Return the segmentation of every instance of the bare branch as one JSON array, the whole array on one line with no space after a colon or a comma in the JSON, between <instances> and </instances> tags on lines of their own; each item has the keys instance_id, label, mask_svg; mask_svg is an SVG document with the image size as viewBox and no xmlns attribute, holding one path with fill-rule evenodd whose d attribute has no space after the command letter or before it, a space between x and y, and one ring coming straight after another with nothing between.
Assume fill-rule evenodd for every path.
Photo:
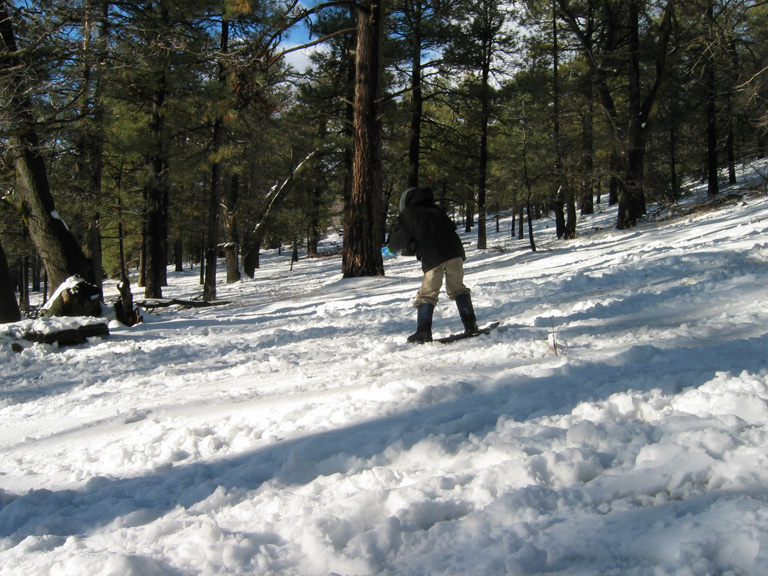
<instances>
[{"instance_id":1,"label":"bare branch","mask_svg":"<svg viewBox=\"0 0 768 576\"><path fill-rule=\"evenodd\" d=\"M322 43L338 35L355 31L355 28L345 28L322 37L313 41L290 48L284 50L275 54L273 59L277 59L287 54L314 46Z\"/></svg>"},{"instance_id":2,"label":"bare branch","mask_svg":"<svg viewBox=\"0 0 768 576\"><path fill-rule=\"evenodd\" d=\"M269 202L263 216L259 222L254 228L254 232L258 233L262 227L266 225L270 212L286 188L303 166L307 162L318 152L316 150L311 152L297 165L280 185L275 184L268 194Z\"/></svg>"}]
</instances>

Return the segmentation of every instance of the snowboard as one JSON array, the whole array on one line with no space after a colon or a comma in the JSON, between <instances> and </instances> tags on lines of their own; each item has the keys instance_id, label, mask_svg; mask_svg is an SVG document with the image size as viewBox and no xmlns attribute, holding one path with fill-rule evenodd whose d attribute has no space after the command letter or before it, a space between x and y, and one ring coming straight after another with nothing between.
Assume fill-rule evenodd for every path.
<instances>
[{"instance_id":1,"label":"snowboard","mask_svg":"<svg viewBox=\"0 0 768 576\"><path fill-rule=\"evenodd\" d=\"M451 334L451 335L439 338L434 338L433 341L443 343L445 344L465 339L488 334L500 325L500 321L495 321L480 328L479 328L477 332L469 333L464 332Z\"/></svg>"}]
</instances>

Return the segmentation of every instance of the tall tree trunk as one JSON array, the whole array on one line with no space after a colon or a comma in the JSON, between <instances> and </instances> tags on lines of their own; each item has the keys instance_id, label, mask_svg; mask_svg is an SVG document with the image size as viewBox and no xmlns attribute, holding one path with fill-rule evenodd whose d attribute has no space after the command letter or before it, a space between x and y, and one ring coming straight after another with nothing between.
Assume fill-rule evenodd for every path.
<instances>
[{"instance_id":1,"label":"tall tree trunk","mask_svg":"<svg viewBox=\"0 0 768 576\"><path fill-rule=\"evenodd\" d=\"M718 148L716 94L718 88L716 84L714 47L714 2L709 0L707 10L707 44L705 48L707 54L706 59L706 131L707 151L706 156L707 188L709 197L719 194L718 169Z\"/></svg>"},{"instance_id":2,"label":"tall tree trunk","mask_svg":"<svg viewBox=\"0 0 768 576\"><path fill-rule=\"evenodd\" d=\"M32 290L38 292L41 290L41 271L40 260L39 256L36 252L33 259L32 278Z\"/></svg>"},{"instance_id":3,"label":"tall tree trunk","mask_svg":"<svg viewBox=\"0 0 768 576\"><path fill-rule=\"evenodd\" d=\"M165 71L160 71L152 104L152 119L150 124L151 144L151 151L148 156L146 166L148 173L148 178L144 189L146 206L145 223L144 281L146 298L162 298L162 287L165 282L165 269L167 261L165 248L167 244L165 238L167 231L165 227L169 201L167 170L168 166L167 149L165 145L164 112L163 107L165 103L166 93L165 85L166 79Z\"/></svg>"},{"instance_id":4,"label":"tall tree trunk","mask_svg":"<svg viewBox=\"0 0 768 576\"><path fill-rule=\"evenodd\" d=\"M120 281L118 284L118 289L121 296L119 300L114 304L117 319L124 324L131 326L134 325L140 321L140 314L134 311L133 300L133 296L128 268L125 255L124 238L122 198L119 191L121 186L121 172L118 177L117 184L118 193L117 198L118 220L118 248L120 268Z\"/></svg>"},{"instance_id":5,"label":"tall tree trunk","mask_svg":"<svg viewBox=\"0 0 768 576\"><path fill-rule=\"evenodd\" d=\"M97 212L92 219L88 222L85 240L85 248L84 253L88 263L88 269L89 275L86 280L98 288L99 300L103 300L103 289L102 285L103 275L103 265L102 238L101 234L99 214Z\"/></svg>"},{"instance_id":6,"label":"tall tree trunk","mask_svg":"<svg viewBox=\"0 0 768 576\"><path fill-rule=\"evenodd\" d=\"M583 80L583 97L584 101L582 123L582 144L581 165L582 177L579 195L579 200L582 215L594 214L594 189L595 175L594 144L594 118L595 74L590 71ZM584 52L592 54L594 46L593 34L594 28L594 12L592 0L587 0L585 7L586 14L585 21L585 32L583 36Z\"/></svg>"},{"instance_id":7,"label":"tall tree trunk","mask_svg":"<svg viewBox=\"0 0 768 576\"><path fill-rule=\"evenodd\" d=\"M528 202L526 207L527 211L527 216L529 239L530 247L533 252L537 252L534 236L533 224L532 209L530 202Z\"/></svg>"},{"instance_id":8,"label":"tall tree trunk","mask_svg":"<svg viewBox=\"0 0 768 576\"><path fill-rule=\"evenodd\" d=\"M75 275L86 278L88 270L88 264L80 246L63 221L59 218L49 186L45 164L37 149L38 142L31 132L18 138L12 136L11 141L16 149L16 158L15 163L17 184L16 190L23 202L26 223L32 240L45 265L49 281L53 287L57 287L68 278Z\"/></svg>"},{"instance_id":9,"label":"tall tree trunk","mask_svg":"<svg viewBox=\"0 0 768 576\"><path fill-rule=\"evenodd\" d=\"M465 232L469 234L474 226L475 222L474 218L476 205L473 192L470 191L466 198L466 203L464 208L465 212Z\"/></svg>"},{"instance_id":10,"label":"tall tree trunk","mask_svg":"<svg viewBox=\"0 0 768 576\"><path fill-rule=\"evenodd\" d=\"M353 172L354 168L355 106L356 66L346 66L347 76L346 81L347 93L344 99L344 121L342 130L344 143L343 156L344 179L343 186L343 216L344 226L348 222L351 212ZM344 234L342 240L342 251L344 255L350 250L348 234Z\"/></svg>"},{"instance_id":11,"label":"tall tree trunk","mask_svg":"<svg viewBox=\"0 0 768 576\"><path fill-rule=\"evenodd\" d=\"M421 20L421 4L415 7L413 18L413 35L410 39L412 52L411 57L412 64L411 75L411 117L410 122L409 147L408 187L419 187L420 173L421 129L423 112L422 67L421 61L422 53Z\"/></svg>"},{"instance_id":12,"label":"tall tree trunk","mask_svg":"<svg viewBox=\"0 0 768 576\"><path fill-rule=\"evenodd\" d=\"M103 85L101 73L104 65L104 49L107 43L108 27L108 4L101 0L87 0L83 6L82 77L82 91L79 103L80 114L84 120L79 127L79 133L76 145L75 185L77 192L86 199L97 199L101 193L103 172L104 126L105 111L102 102ZM84 241L84 251L89 264L87 280L98 288L101 299L103 299L102 276L102 253L100 228L98 214L93 214L87 217L87 231Z\"/></svg>"},{"instance_id":13,"label":"tall tree trunk","mask_svg":"<svg viewBox=\"0 0 768 576\"><path fill-rule=\"evenodd\" d=\"M226 282L229 284L239 281L241 277L239 263L239 256L240 248L239 235L237 223L239 192L239 176L236 174L231 174L226 191L224 203L224 219L226 243L225 255L226 259Z\"/></svg>"},{"instance_id":14,"label":"tall tree trunk","mask_svg":"<svg viewBox=\"0 0 768 576\"><path fill-rule=\"evenodd\" d=\"M343 277L353 277L383 275L384 271L379 241L381 222L380 212L381 190L381 132L378 102L382 68L382 46L384 23L383 0L365 0L358 12L356 60L356 79L354 129L354 152L351 195L345 221L345 243L342 266Z\"/></svg>"},{"instance_id":15,"label":"tall tree trunk","mask_svg":"<svg viewBox=\"0 0 768 576\"><path fill-rule=\"evenodd\" d=\"M555 229L557 238L562 240L566 235L566 223L564 207L565 200L563 175L563 162L560 137L560 94L559 71L559 50L557 20L558 18L556 1L552 2L552 58L553 62L552 71L552 86L553 134L555 157L554 171L556 191L554 197Z\"/></svg>"},{"instance_id":16,"label":"tall tree trunk","mask_svg":"<svg viewBox=\"0 0 768 576\"><path fill-rule=\"evenodd\" d=\"M707 22L706 57L705 62L706 70L705 74L706 80L706 139L707 143L706 164L708 196L715 196L719 193L718 168L718 143L717 120L718 116L716 98L718 88L716 80L715 59L715 32L714 2L710 0L707 7Z\"/></svg>"},{"instance_id":17,"label":"tall tree trunk","mask_svg":"<svg viewBox=\"0 0 768 576\"><path fill-rule=\"evenodd\" d=\"M5 253L1 241L0 244L0 324L7 323L16 322L21 319L21 315L18 303L16 299L12 280Z\"/></svg>"},{"instance_id":18,"label":"tall tree trunk","mask_svg":"<svg viewBox=\"0 0 768 576\"><path fill-rule=\"evenodd\" d=\"M553 74L552 78L553 90L553 131L555 155L555 174L557 190L555 197L556 232L557 238L572 239L576 237L576 220L575 195L572 184L568 180L565 175L560 128L560 100L559 63L560 57L557 1L553 0L552 4L553 56Z\"/></svg>"},{"instance_id":19,"label":"tall tree trunk","mask_svg":"<svg viewBox=\"0 0 768 576\"><path fill-rule=\"evenodd\" d=\"M160 2L155 8L158 12L159 21L158 46L159 54L155 63L153 89L150 114L148 151L146 157L147 180L144 189L146 207L145 218L145 245L143 257L145 296L149 298L162 298L162 287L166 284L168 256L169 194L169 154L165 122L166 107L170 67L170 49L162 43L166 41L164 33L172 27L169 9L165 2Z\"/></svg>"},{"instance_id":20,"label":"tall tree trunk","mask_svg":"<svg viewBox=\"0 0 768 576\"><path fill-rule=\"evenodd\" d=\"M673 199L677 202L679 195L679 188L677 172L677 126L673 123L669 129L668 146L669 144L669 164L670 172L669 177L671 190Z\"/></svg>"},{"instance_id":21,"label":"tall tree trunk","mask_svg":"<svg viewBox=\"0 0 768 576\"><path fill-rule=\"evenodd\" d=\"M616 150L613 150L611 154L610 165L610 171L608 187L608 202L609 206L614 206L618 204L619 194L619 176L621 169L621 163Z\"/></svg>"},{"instance_id":22,"label":"tall tree trunk","mask_svg":"<svg viewBox=\"0 0 768 576\"><path fill-rule=\"evenodd\" d=\"M30 261L29 254L25 254L21 261L22 262L21 271L21 280L20 293L24 295L20 299L20 304L22 311L26 312L30 310Z\"/></svg>"},{"instance_id":23,"label":"tall tree trunk","mask_svg":"<svg viewBox=\"0 0 768 576\"><path fill-rule=\"evenodd\" d=\"M530 244L532 251L536 251L535 241L533 235L532 214L531 199L533 195L531 180L529 176L527 157L528 142L527 137L527 132L525 120L525 102L523 99L521 108L522 144L523 182L526 192L525 203L528 219L528 225ZM520 218L519 239L523 239L524 234L523 230L524 224L523 207L521 204L520 211Z\"/></svg>"},{"instance_id":24,"label":"tall tree trunk","mask_svg":"<svg viewBox=\"0 0 768 576\"><path fill-rule=\"evenodd\" d=\"M248 277L253 278L255 275L255 271L260 265L260 255L261 239L255 234L251 232L245 234L243 238L243 271Z\"/></svg>"},{"instance_id":25,"label":"tall tree trunk","mask_svg":"<svg viewBox=\"0 0 768 576\"><path fill-rule=\"evenodd\" d=\"M728 181L729 185L734 185L737 183L735 146L734 121L732 105L729 101L728 106L728 121L726 137L726 155L728 171Z\"/></svg>"},{"instance_id":26,"label":"tall tree trunk","mask_svg":"<svg viewBox=\"0 0 768 576\"><path fill-rule=\"evenodd\" d=\"M627 167L625 171L623 183L619 191L619 205L618 228L625 229L633 226L646 213L645 198L643 186L643 177L645 144L643 140L647 119L643 115L641 100L639 22L640 16L640 0L629 0L629 31L630 35L629 46L630 53L629 78L629 104L630 124L627 157Z\"/></svg>"},{"instance_id":27,"label":"tall tree trunk","mask_svg":"<svg viewBox=\"0 0 768 576\"><path fill-rule=\"evenodd\" d=\"M594 107L592 77L590 77L585 81L583 114L582 123L582 146L581 165L582 177L580 189L580 197L581 215L588 215L594 214Z\"/></svg>"},{"instance_id":28,"label":"tall tree trunk","mask_svg":"<svg viewBox=\"0 0 768 576\"><path fill-rule=\"evenodd\" d=\"M221 163L218 158L223 142L224 121L220 112L214 121L211 153L214 159L211 168L211 176L208 217L208 228L206 252L206 269L203 296L206 301L212 301L216 299L216 268L218 237L218 218L221 201ZM229 21L224 16L222 20L220 46L222 55L226 55L228 51ZM226 86L227 78L226 66L221 59L218 66L219 82L222 86Z\"/></svg>"},{"instance_id":29,"label":"tall tree trunk","mask_svg":"<svg viewBox=\"0 0 768 576\"><path fill-rule=\"evenodd\" d=\"M489 83L490 75L490 52L484 63L482 71L480 136L478 195L477 202L478 220L477 249L487 249L487 230L486 221L487 211L486 206L488 159L488 137L490 118L490 87Z\"/></svg>"},{"instance_id":30,"label":"tall tree trunk","mask_svg":"<svg viewBox=\"0 0 768 576\"><path fill-rule=\"evenodd\" d=\"M221 201L221 163L216 159L211 166L211 175L208 204L208 222L205 252L205 270L203 294L204 301L216 301L216 279L218 235L218 218ZM213 130L212 153L216 156L222 144L222 120L218 117L214 122Z\"/></svg>"},{"instance_id":31,"label":"tall tree trunk","mask_svg":"<svg viewBox=\"0 0 768 576\"><path fill-rule=\"evenodd\" d=\"M183 235L181 229L178 229L174 240L174 256L175 272L183 272L183 256L184 240Z\"/></svg>"},{"instance_id":32,"label":"tall tree trunk","mask_svg":"<svg viewBox=\"0 0 768 576\"><path fill-rule=\"evenodd\" d=\"M312 190L310 217L307 246L307 256L311 258L317 256L318 252L318 247L320 236L320 217L322 190L316 182Z\"/></svg>"},{"instance_id":33,"label":"tall tree trunk","mask_svg":"<svg viewBox=\"0 0 768 576\"><path fill-rule=\"evenodd\" d=\"M736 166L735 133L738 113L735 105L737 93L737 88L733 86L734 80L730 78L726 103L727 132L726 139L726 153L728 168L728 181L729 185L735 185L737 181ZM731 67L731 71L735 73L741 69L739 53L740 53L735 44L735 40L731 37L728 50L730 57Z\"/></svg>"},{"instance_id":34,"label":"tall tree trunk","mask_svg":"<svg viewBox=\"0 0 768 576\"><path fill-rule=\"evenodd\" d=\"M556 236L558 239L562 239L566 237L566 225L565 202L565 197L562 183L558 188L558 189L555 195L553 208L555 216L555 222Z\"/></svg>"},{"instance_id":35,"label":"tall tree trunk","mask_svg":"<svg viewBox=\"0 0 768 576\"><path fill-rule=\"evenodd\" d=\"M0 63L0 70L3 74L3 105L14 121L8 134L8 140L13 151L16 176L15 194L20 198L25 222L37 251L43 260L51 284L56 287L74 274L85 278L88 270L87 262L82 250L76 239L58 215L49 182L45 162L41 152L26 83L26 79L23 75L25 68L18 54L14 30L6 1L0 0L0 35L3 44L2 49L6 54Z\"/></svg>"}]
</instances>

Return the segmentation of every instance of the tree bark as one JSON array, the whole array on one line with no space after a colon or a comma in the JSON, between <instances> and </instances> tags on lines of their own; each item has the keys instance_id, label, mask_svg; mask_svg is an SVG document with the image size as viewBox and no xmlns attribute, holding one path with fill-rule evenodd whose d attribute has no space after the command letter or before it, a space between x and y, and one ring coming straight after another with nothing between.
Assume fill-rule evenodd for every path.
<instances>
[{"instance_id":1,"label":"tree bark","mask_svg":"<svg viewBox=\"0 0 768 576\"><path fill-rule=\"evenodd\" d=\"M534 237L532 211L530 202L528 202L526 207L527 211L527 217L529 238L530 246L532 251L535 252L537 251Z\"/></svg>"},{"instance_id":2,"label":"tree bark","mask_svg":"<svg viewBox=\"0 0 768 576\"><path fill-rule=\"evenodd\" d=\"M82 90L78 105L80 114L83 120L79 123L76 145L75 179L73 183L78 194L87 199L98 199L101 192L103 171L104 127L105 112L102 102L103 87L102 74L105 58L104 48L107 42L108 30L108 4L100 0L88 0L83 3L83 37L81 54L82 66ZM101 236L100 231L99 214L95 213L88 219L86 235L83 242L84 252L89 264L87 280L98 288L101 299L103 299L102 281L103 277Z\"/></svg>"},{"instance_id":3,"label":"tree bark","mask_svg":"<svg viewBox=\"0 0 768 576\"><path fill-rule=\"evenodd\" d=\"M564 206L565 199L563 191L564 183L562 178L563 170L563 162L560 138L560 93L559 70L559 50L556 5L553 1L552 24L552 80L553 140L555 155L555 163L554 170L556 190L554 197L555 229L557 238L562 240L566 235L566 224Z\"/></svg>"},{"instance_id":4,"label":"tree bark","mask_svg":"<svg viewBox=\"0 0 768 576\"><path fill-rule=\"evenodd\" d=\"M203 296L206 301L214 301L216 297L216 269L218 237L218 218L221 201L221 164L219 156L223 142L224 134L223 109L214 121L211 151L214 159L211 168L211 178L209 202L207 246L206 247L206 269ZM220 46L221 54L225 56L228 51L229 23L226 17L222 17ZM223 61L219 59L218 72L218 81L222 86L226 86L226 67Z\"/></svg>"},{"instance_id":5,"label":"tree bark","mask_svg":"<svg viewBox=\"0 0 768 576\"><path fill-rule=\"evenodd\" d=\"M174 241L174 254L175 272L183 272L183 256L184 240L182 230L178 229Z\"/></svg>"},{"instance_id":6,"label":"tree bark","mask_svg":"<svg viewBox=\"0 0 768 576\"><path fill-rule=\"evenodd\" d=\"M157 89L153 97L150 130L152 142L152 150L147 159L148 180L144 190L146 203L144 269L145 297L154 298L161 298L165 277L165 268L167 264L165 236L167 232L166 225L169 200L168 179L167 173L168 165L167 152L165 144L164 114L163 107L166 95L165 86L165 71L158 73Z\"/></svg>"},{"instance_id":7,"label":"tree bark","mask_svg":"<svg viewBox=\"0 0 768 576\"><path fill-rule=\"evenodd\" d=\"M316 183L313 187L310 199L311 203L310 218L307 243L307 256L311 258L317 256L320 237L320 216L322 191L319 185Z\"/></svg>"},{"instance_id":8,"label":"tree bark","mask_svg":"<svg viewBox=\"0 0 768 576\"><path fill-rule=\"evenodd\" d=\"M216 275L218 247L218 217L221 201L221 163L217 160L211 165L211 178L209 191L208 212L208 225L206 238L207 242L205 250L205 276L203 294L204 301L216 301ZM216 119L214 123L212 148L213 154L217 154L221 146L223 128L221 119Z\"/></svg>"},{"instance_id":9,"label":"tree bark","mask_svg":"<svg viewBox=\"0 0 768 576\"><path fill-rule=\"evenodd\" d=\"M557 238L572 239L576 238L576 221L575 194L572 185L565 176L560 130L561 107L560 109L561 91L559 70L560 55L557 2L553 0L552 6L553 56L553 127L555 154L555 170L556 184L558 188L555 198L556 228Z\"/></svg>"},{"instance_id":10,"label":"tree bark","mask_svg":"<svg viewBox=\"0 0 768 576\"><path fill-rule=\"evenodd\" d=\"M718 170L718 149L716 93L718 89L716 85L714 47L714 10L713 1L709 0L707 10L707 19L708 33L706 49L707 54L706 59L706 129L707 151L706 157L707 165L707 184L708 194L711 198L719 193Z\"/></svg>"},{"instance_id":11,"label":"tree bark","mask_svg":"<svg viewBox=\"0 0 768 576\"><path fill-rule=\"evenodd\" d=\"M25 313L29 312L31 308L30 305L29 269L30 265L28 254L24 254L19 261L18 286L19 297L18 298L18 304L22 312Z\"/></svg>"},{"instance_id":12,"label":"tree bark","mask_svg":"<svg viewBox=\"0 0 768 576\"><path fill-rule=\"evenodd\" d=\"M255 270L260 267L260 257L261 239L255 233L251 233L244 236L243 241L243 271L248 277L253 278L255 274Z\"/></svg>"},{"instance_id":13,"label":"tree bark","mask_svg":"<svg viewBox=\"0 0 768 576\"><path fill-rule=\"evenodd\" d=\"M240 248L239 234L238 230L237 221L239 194L239 178L237 174L232 174L229 180L229 185L224 188L226 192L224 202L224 224L226 236L226 247L225 251L226 263L226 282L229 284L239 281L241 277L239 266Z\"/></svg>"},{"instance_id":14,"label":"tree bark","mask_svg":"<svg viewBox=\"0 0 768 576\"><path fill-rule=\"evenodd\" d=\"M489 158L488 145L488 138L490 118L490 107L491 91L489 83L490 78L491 52L490 44L494 40L489 36L487 40L487 56L484 60L482 70L480 136L478 194L477 200L478 220L477 249L486 249L487 243L486 213L487 175Z\"/></svg>"},{"instance_id":15,"label":"tree bark","mask_svg":"<svg viewBox=\"0 0 768 576\"><path fill-rule=\"evenodd\" d=\"M168 75L170 64L166 49L160 46L161 52L155 65L149 129L150 139L145 165L148 173L147 182L144 187L146 207L145 219L143 263L145 296L152 298L162 297L162 287L166 284L167 248L168 244L167 240L169 215L169 184L168 180L169 158L165 122L165 106L168 93ZM158 6L161 30L167 30L171 27L169 9L162 3Z\"/></svg>"},{"instance_id":16,"label":"tree bark","mask_svg":"<svg viewBox=\"0 0 768 576\"><path fill-rule=\"evenodd\" d=\"M420 178L421 129L423 112L422 74L422 65L421 60L422 54L421 17L422 15L420 3L415 9L413 15L413 36L409 39L412 51L411 58L412 63L411 72L411 111L409 141L408 187L418 187Z\"/></svg>"},{"instance_id":17,"label":"tree bark","mask_svg":"<svg viewBox=\"0 0 768 576\"><path fill-rule=\"evenodd\" d=\"M94 218L88 222L87 227L84 253L88 263L88 275L85 279L90 283L97 287L99 294L99 299L103 301L103 289L102 285L103 275L103 262L102 239L100 225L99 215L95 214Z\"/></svg>"},{"instance_id":18,"label":"tree bark","mask_svg":"<svg viewBox=\"0 0 768 576\"><path fill-rule=\"evenodd\" d=\"M589 215L594 214L594 108L592 76L585 80L582 125L582 144L581 167L582 176L580 189L579 200L582 215Z\"/></svg>"},{"instance_id":19,"label":"tree bark","mask_svg":"<svg viewBox=\"0 0 768 576\"><path fill-rule=\"evenodd\" d=\"M345 219L345 242L342 266L342 273L345 278L384 275L384 268L379 244L381 221L381 132L378 101L380 91L382 60L382 46L384 22L383 0L364 0L358 12L356 63L356 83L354 121L354 151L351 195Z\"/></svg>"},{"instance_id":20,"label":"tree bark","mask_svg":"<svg viewBox=\"0 0 768 576\"><path fill-rule=\"evenodd\" d=\"M17 302L5 253L1 241L0 244L0 324L5 323L18 322L21 318L21 313Z\"/></svg>"}]
</instances>

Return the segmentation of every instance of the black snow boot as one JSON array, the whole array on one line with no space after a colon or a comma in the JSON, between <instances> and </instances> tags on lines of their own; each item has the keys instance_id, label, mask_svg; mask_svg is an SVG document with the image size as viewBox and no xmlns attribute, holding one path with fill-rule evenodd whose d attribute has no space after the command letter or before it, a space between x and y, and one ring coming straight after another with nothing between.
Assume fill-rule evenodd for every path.
<instances>
[{"instance_id":1,"label":"black snow boot","mask_svg":"<svg viewBox=\"0 0 768 576\"><path fill-rule=\"evenodd\" d=\"M417 331L406 339L409 342L414 342L423 343L432 341L432 321L434 306L427 303L423 303L418 306L417 311Z\"/></svg>"},{"instance_id":2,"label":"black snow boot","mask_svg":"<svg viewBox=\"0 0 768 576\"><path fill-rule=\"evenodd\" d=\"M455 301L466 333L471 334L478 332L478 327L476 317L471 299L470 293L466 293L456 297Z\"/></svg>"}]
</instances>

